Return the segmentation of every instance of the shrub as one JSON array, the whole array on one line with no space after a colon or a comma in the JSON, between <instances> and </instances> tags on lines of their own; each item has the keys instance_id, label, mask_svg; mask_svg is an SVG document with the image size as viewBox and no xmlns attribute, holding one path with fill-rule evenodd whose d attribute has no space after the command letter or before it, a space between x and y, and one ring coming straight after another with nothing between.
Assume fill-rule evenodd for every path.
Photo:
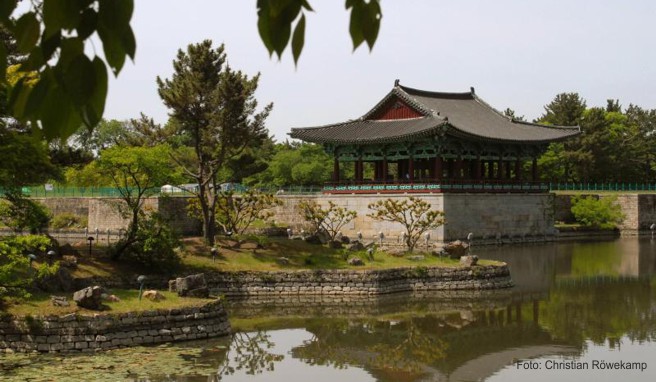
<instances>
[{"instance_id":1,"label":"shrub","mask_svg":"<svg viewBox=\"0 0 656 382\"><path fill-rule=\"evenodd\" d=\"M181 244L177 236L166 221L157 212L143 217L139 220L138 227L135 239L125 250L123 255L125 260L145 267L154 271L171 271L175 269L180 265L181 261L175 249ZM124 243L118 242L109 251L121 248Z\"/></svg>"},{"instance_id":2,"label":"shrub","mask_svg":"<svg viewBox=\"0 0 656 382\"><path fill-rule=\"evenodd\" d=\"M28 199L19 194L13 193L7 193L4 197L5 200L0 200L0 220L3 224L12 229L16 232L20 232L26 229L33 234L39 233L48 226L50 218L49 212L45 206L41 204Z\"/></svg>"},{"instance_id":3,"label":"shrub","mask_svg":"<svg viewBox=\"0 0 656 382\"><path fill-rule=\"evenodd\" d=\"M53 217L50 223L50 227L54 229L79 228L83 228L87 226L87 217L85 217L69 213L63 213L57 215Z\"/></svg>"},{"instance_id":4,"label":"shrub","mask_svg":"<svg viewBox=\"0 0 656 382\"><path fill-rule=\"evenodd\" d=\"M609 229L613 228L624 220L624 216L619 205L615 203L617 199L616 196L600 198L599 199L590 196L586 197L573 197L571 210L577 222L585 226L594 228Z\"/></svg>"}]
</instances>

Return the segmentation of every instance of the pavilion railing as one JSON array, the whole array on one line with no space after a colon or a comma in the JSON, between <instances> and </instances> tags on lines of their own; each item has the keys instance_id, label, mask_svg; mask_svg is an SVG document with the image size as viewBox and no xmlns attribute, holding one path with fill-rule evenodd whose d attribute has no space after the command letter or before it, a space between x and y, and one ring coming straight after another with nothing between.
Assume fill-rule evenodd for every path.
<instances>
[{"instance_id":1,"label":"pavilion railing","mask_svg":"<svg viewBox=\"0 0 656 382\"><path fill-rule=\"evenodd\" d=\"M569 182L561 183L553 182L548 184L551 191L591 191L595 192L604 191L625 191L656 192L656 183L621 182L610 182L606 183L588 182Z\"/></svg>"},{"instance_id":2,"label":"pavilion railing","mask_svg":"<svg viewBox=\"0 0 656 382\"><path fill-rule=\"evenodd\" d=\"M411 182L407 181L373 181L375 180L330 182L326 183L323 188L324 192L344 193L353 192L455 192L545 192L549 191L549 185L543 182L502 180L428 179L418 179Z\"/></svg>"}]
</instances>

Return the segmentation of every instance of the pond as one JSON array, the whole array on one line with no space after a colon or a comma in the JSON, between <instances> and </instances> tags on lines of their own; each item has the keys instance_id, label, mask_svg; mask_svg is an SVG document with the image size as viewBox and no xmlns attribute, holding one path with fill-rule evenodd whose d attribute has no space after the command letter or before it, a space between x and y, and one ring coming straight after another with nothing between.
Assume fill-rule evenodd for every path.
<instances>
[{"instance_id":1,"label":"pond","mask_svg":"<svg viewBox=\"0 0 656 382\"><path fill-rule=\"evenodd\" d=\"M0 355L0 375L3 381L218 381L427 381L526 381L577 380L615 381L621 378L637 381L656 381L656 241L648 237L596 242L568 242L540 245L475 248L475 253L484 258L503 260L509 263L516 286L509 290L396 295L372 298L291 297L282 299L238 300L229 302L229 311L235 334L227 338L153 347L125 349L90 356Z\"/></svg>"}]
</instances>

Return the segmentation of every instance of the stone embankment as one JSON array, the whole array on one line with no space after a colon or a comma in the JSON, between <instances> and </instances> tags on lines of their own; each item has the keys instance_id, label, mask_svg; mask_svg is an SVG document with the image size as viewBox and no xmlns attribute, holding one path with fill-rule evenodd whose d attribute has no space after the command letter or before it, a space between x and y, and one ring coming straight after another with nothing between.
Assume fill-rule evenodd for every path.
<instances>
[{"instance_id":1,"label":"stone embankment","mask_svg":"<svg viewBox=\"0 0 656 382\"><path fill-rule=\"evenodd\" d=\"M63 316L25 317L6 316L0 317L0 352L47 352L56 353L93 352L124 347L216 337L230 334L231 328L222 301L217 300L201 306L172 309L135 312L116 314L96 314L92 316L78 315L74 313Z\"/></svg>"},{"instance_id":2,"label":"stone embankment","mask_svg":"<svg viewBox=\"0 0 656 382\"><path fill-rule=\"evenodd\" d=\"M420 267L379 270L315 270L252 272L248 271L236 272L216 272L206 274L208 284L213 292L233 296L290 295L373 295L412 291L476 290L505 288L513 285L507 265L497 265L449 268L441 267Z\"/></svg>"}]
</instances>

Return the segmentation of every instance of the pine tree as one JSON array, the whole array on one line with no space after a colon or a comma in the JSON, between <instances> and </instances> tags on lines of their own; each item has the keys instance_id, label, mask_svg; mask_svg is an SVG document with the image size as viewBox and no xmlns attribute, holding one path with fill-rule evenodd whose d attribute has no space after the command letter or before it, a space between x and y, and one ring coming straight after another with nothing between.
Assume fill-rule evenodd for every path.
<instances>
[{"instance_id":1,"label":"pine tree","mask_svg":"<svg viewBox=\"0 0 656 382\"><path fill-rule=\"evenodd\" d=\"M213 244L216 231L215 214L220 181L218 174L231 160L239 155L248 147L260 144L269 135L264 123L273 105L266 105L261 112L257 112L257 101L254 96L259 80L259 73L251 78L240 71L234 71L226 63L226 53L223 45L213 50L211 40L206 40L198 44L189 45L186 51L179 50L176 58L173 63L174 71L172 78L163 80L157 77L158 91L164 103L171 111L170 115L182 133L190 138L196 162L193 167L178 160L179 164L184 167L185 173L198 184L197 194L202 212L204 237L209 244Z\"/></svg>"}]
</instances>

